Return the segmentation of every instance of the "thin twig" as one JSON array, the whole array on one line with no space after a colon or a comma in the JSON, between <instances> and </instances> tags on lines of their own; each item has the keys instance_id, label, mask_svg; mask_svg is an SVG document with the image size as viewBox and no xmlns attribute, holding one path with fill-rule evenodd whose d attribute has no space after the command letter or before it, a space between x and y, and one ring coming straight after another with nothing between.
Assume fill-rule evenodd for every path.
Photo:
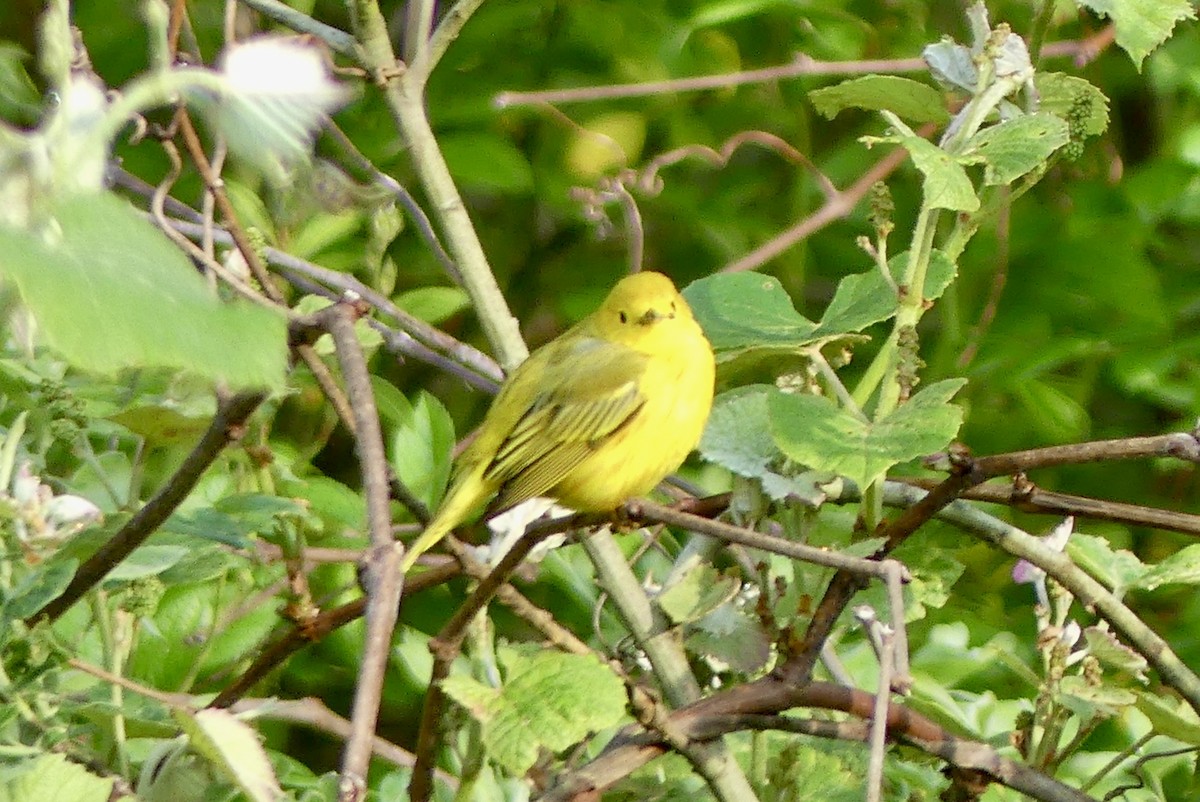
<instances>
[{"instance_id":1,"label":"thin twig","mask_svg":"<svg viewBox=\"0 0 1200 802\"><path fill-rule=\"evenodd\" d=\"M472 301L484 331L505 369L512 369L527 356L528 350L521 336L518 324L496 282L476 232L435 138L426 113L423 85L417 76L398 70L386 22L376 0L351 0L350 5L356 34L368 67L380 83L393 118L409 149L412 163L440 223L449 250L462 275L465 288Z\"/></svg>"},{"instance_id":2,"label":"thin twig","mask_svg":"<svg viewBox=\"0 0 1200 802\"><path fill-rule=\"evenodd\" d=\"M347 291L357 293L384 314L400 323L407 330L397 332L372 319L368 322L382 334L389 348L428 363L459 377L474 387L494 393L503 375L495 362L478 350L405 313L388 299L348 274L328 269L268 246L265 250L266 257L294 284L306 278L327 285L321 289L326 296L335 299ZM169 220L170 225L189 237L200 237L203 227L181 220ZM219 243L232 244L232 238L227 231L215 230L214 237Z\"/></svg>"},{"instance_id":3,"label":"thin twig","mask_svg":"<svg viewBox=\"0 0 1200 802\"><path fill-rule=\"evenodd\" d=\"M372 548L365 567L365 583L368 599L365 613L366 633L363 654L355 689L351 720L352 729L343 757L338 797L343 800L360 799L365 783L393 630L395 625L403 579L398 570L400 554L391 534L387 462L368 368L354 329L354 322L362 311L349 303L339 303L329 308L324 316L334 341L344 380L356 420L357 437L356 442L366 500L368 532Z\"/></svg>"},{"instance_id":4,"label":"thin twig","mask_svg":"<svg viewBox=\"0 0 1200 802\"><path fill-rule=\"evenodd\" d=\"M378 185L391 193L404 208L415 225L419 234L448 275L457 283L461 285L463 280L457 266L445 250L424 210L407 189L397 180L376 167L357 147L347 134L331 119L326 121L324 129L348 161L358 170L366 174Z\"/></svg>"},{"instance_id":5,"label":"thin twig","mask_svg":"<svg viewBox=\"0 0 1200 802\"><path fill-rule=\"evenodd\" d=\"M1082 606L1092 609L1155 668L1163 682L1173 688L1200 714L1200 677L1174 653L1169 644L1150 628L1118 597L1073 563L1067 555L1044 544L1040 539L995 518L963 502L956 501L943 507L939 516L971 534L994 544L1010 554L1022 558L1041 569L1071 592ZM909 509L919 505L921 497L930 495L919 489L888 482L884 487L885 499L891 505L910 505Z\"/></svg>"},{"instance_id":6,"label":"thin twig","mask_svg":"<svg viewBox=\"0 0 1200 802\"><path fill-rule=\"evenodd\" d=\"M731 542L823 566L846 570L866 576L886 580L889 569L879 561L862 559L757 532L752 530L713 520L643 500L635 500L626 504L626 513L631 520L642 522L650 521L668 524ZM907 581L907 571L902 569L901 574Z\"/></svg>"},{"instance_id":7,"label":"thin twig","mask_svg":"<svg viewBox=\"0 0 1200 802\"><path fill-rule=\"evenodd\" d=\"M1042 489L1022 475L1009 484L983 484L963 492L960 497L967 500L990 502L1007 505L1024 512L1116 522L1128 525L1155 528L1200 537L1200 515L1055 492ZM931 490L939 484L938 480L901 477L895 481Z\"/></svg>"},{"instance_id":8,"label":"thin twig","mask_svg":"<svg viewBox=\"0 0 1200 802\"><path fill-rule=\"evenodd\" d=\"M752 251L721 268L721 272L741 272L756 269L784 252L798 242L836 220L847 216L876 183L883 180L902 164L907 157L907 151L901 148L893 151L876 163L849 187L830 198L815 212Z\"/></svg>"},{"instance_id":9,"label":"thin twig","mask_svg":"<svg viewBox=\"0 0 1200 802\"><path fill-rule=\"evenodd\" d=\"M794 688L772 675L715 694L669 716L689 739L709 738L740 729L775 728L819 736L864 741L868 729L862 726L838 726L828 722L806 723L778 715L797 706L844 712L864 720L872 714L874 698L870 693L826 682L814 682ZM1043 802L1091 802L1091 797L1056 780L1038 769L1001 756L991 745L957 738L933 721L898 703L888 705L886 728L890 737L945 760L952 767L977 772L982 780L997 782ZM602 753L589 764L560 779L559 784L541 797L544 802L554 802L598 796L600 792L665 752L666 746L659 740L626 732L611 741Z\"/></svg>"},{"instance_id":10,"label":"thin twig","mask_svg":"<svg viewBox=\"0 0 1200 802\"><path fill-rule=\"evenodd\" d=\"M278 0L238 0L243 4L295 31L313 36L326 44L332 50L359 63L360 55L354 37L346 32L320 22Z\"/></svg>"},{"instance_id":11,"label":"thin twig","mask_svg":"<svg viewBox=\"0 0 1200 802\"><path fill-rule=\"evenodd\" d=\"M894 654L894 634L890 627L878 624L881 647L878 661L879 667L879 676L870 728L868 767L866 785L866 802L880 802L882 795L883 776L889 705Z\"/></svg>"},{"instance_id":12,"label":"thin twig","mask_svg":"<svg viewBox=\"0 0 1200 802\"><path fill-rule=\"evenodd\" d=\"M925 60L918 58L829 62L816 60L802 53L797 53L792 63L767 68L686 78L636 83L524 92L500 92L493 100L493 105L500 109L526 105L545 104L560 104L647 96L712 89L721 89L748 84L762 83L810 75L844 75L874 73L914 72L926 69Z\"/></svg>"},{"instance_id":13,"label":"thin twig","mask_svg":"<svg viewBox=\"0 0 1200 802\"><path fill-rule=\"evenodd\" d=\"M954 466L954 473L890 523L882 533L889 543L898 543L935 515L944 506L960 496L967 490L995 477L1018 474L1039 468L1107 461L1163 457L1167 456L1200 464L1200 443L1195 432L1180 432L1159 436L1127 438L1048 447L1008 453L975 459L963 458Z\"/></svg>"},{"instance_id":14,"label":"thin twig","mask_svg":"<svg viewBox=\"0 0 1200 802\"><path fill-rule=\"evenodd\" d=\"M748 84L763 83L805 76L824 76L916 72L927 70L926 62L920 58L831 61L816 60L803 53L797 53L792 63L767 68L659 81L526 92L508 91L496 94L492 105L502 109L516 106L584 102L726 88ZM1084 40L1056 42L1046 45L1042 52L1047 57L1092 57L1104 45L1098 36Z\"/></svg>"},{"instance_id":15,"label":"thin twig","mask_svg":"<svg viewBox=\"0 0 1200 802\"><path fill-rule=\"evenodd\" d=\"M285 721L302 725L311 729L330 734L344 740L349 738L352 732L352 723L329 708L322 700L311 697L296 700L260 699L248 699L240 701L231 707L231 712L263 719ZM398 767L410 768L414 761L410 752L379 736L374 736L372 740L373 755ZM452 790L457 790L459 783L457 778L439 769L436 773L437 779Z\"/></svg>"},{"instance_id":16,"label":"thin twig","mask_svg":"<svg viewBox=\"0 0 1200 802\"><path fill-rule=\"evenodd\" d=\"M458 36L469 19L482 4L484 0L457 0L444 15L430 38L426 57L418 74L423 83L437 65L448 48Z\"/></svg>"},{"instance_id":17,"label":"thin twig","mask_svg":"<svg viewBox=\"0 0 1200 802\"><path fill-rule=\"evenodd\" d=\"M181 108L177 116L181 136L192 160L225 220L225 225L254 278L258 281L264 294L274 302L283 303L283 297L275 287L257 251L240 224L237 214L225 191L223 182L214 172L186 108Z\"/></svg>"}]
</instances>

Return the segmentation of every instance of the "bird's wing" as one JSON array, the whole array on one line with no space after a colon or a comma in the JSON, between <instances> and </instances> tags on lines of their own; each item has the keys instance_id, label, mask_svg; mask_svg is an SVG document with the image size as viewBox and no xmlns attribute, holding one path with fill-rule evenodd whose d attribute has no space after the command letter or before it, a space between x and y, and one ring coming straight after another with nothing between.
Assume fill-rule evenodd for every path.
<instances>
[{"instance_id":1,"label":"bird's wing","mask_svg":"<svg viewBox=\"0 0 1200 802\"><path fill-rule=\"evenodd\" d=\"M500 485L500 491L489 511L500 512L533 497L547 494L565 476L614 433L631 421L645 402L638 382L644 370L645 357L623 346L592 338L584 338L569 344L568 350L547 363L543 386L547 389L534 396L527 410L500 445L485 474L485 478Z\"/></svg>"}]
</instances>

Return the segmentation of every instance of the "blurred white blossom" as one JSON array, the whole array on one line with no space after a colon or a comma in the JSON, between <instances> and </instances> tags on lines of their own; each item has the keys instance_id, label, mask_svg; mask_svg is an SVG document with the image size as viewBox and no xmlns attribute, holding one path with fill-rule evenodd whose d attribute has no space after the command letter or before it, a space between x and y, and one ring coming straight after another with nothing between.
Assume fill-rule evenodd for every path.
<instances>
[{"instance_id":1,"label":"blurred white blossom","mask_svg":"<svg viewBox=\"0 0 1200 802\"><path fill-rule=\"evenodd\" d=\"M12 520L18 539L24 543L40 540L47 541L60 541L80 531L89 525L102 519L102 512L94 503L80 496L68 494L54 495L52 488L40 482L40 477L33 474L28 462L23 462L14 475L9 489L0 489L0 497L7 496L12 503L15 514Z\"/></svg>"},{"instance_id":2,"label":"blurred white blossom","mask_svg":"<svg viewBox=\"0 0 1200 802\"><path fill-rule=\"evenodd\" d=\"M306 161L314 138L326 117L349 100L350 91L332 79L326 61L318 49L292 38L276 36L259 36L237 43L226 50L220 62L220 74L224 82L224 91L216 111L217 124L234 152L278 176L290 166Z\"/></svg>"}]
</instances>

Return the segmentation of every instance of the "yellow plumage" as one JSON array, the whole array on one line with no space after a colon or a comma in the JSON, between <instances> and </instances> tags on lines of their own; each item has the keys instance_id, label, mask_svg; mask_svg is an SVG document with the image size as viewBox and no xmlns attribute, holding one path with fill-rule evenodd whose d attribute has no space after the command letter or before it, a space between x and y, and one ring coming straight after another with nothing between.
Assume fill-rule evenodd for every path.
<instances>
[{"instance_id":1,"label":"yellow plumage","mask_svg":"<svg viewBox=\"0 0 1200 802\"><path fill-rule=\"evenodd\" d=\"M700 439L713 399L714 359L710 345L671 280L659 273L643 272L626 277L616 285L596 312L534 353L508 377L484 419L476 439L460 456L449 490L426 529L405 553L401 566L406 573L415 560L494 495L488 514L495 514L536 496L546 496L578 511L607 511L651 489L682 462Z\"/></svg>"}]
</instances>

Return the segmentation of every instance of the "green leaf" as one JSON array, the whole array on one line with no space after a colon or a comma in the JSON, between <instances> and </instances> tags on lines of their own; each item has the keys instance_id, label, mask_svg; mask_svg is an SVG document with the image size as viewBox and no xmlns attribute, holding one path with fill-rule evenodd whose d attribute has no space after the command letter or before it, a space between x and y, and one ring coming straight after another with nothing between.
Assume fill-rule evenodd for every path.
<instances>
[{"instance_id":1,"label":"green leaf","mask_svg":"<svg viewBox=\"0 0 1200 802\"><path fill-rule=\"evenodd\" d=\"M457 287L430 286L416 289L403 293L395 299L397 306L416 317L428 323L436 325L461 311L469 306L469 299L465 291Z\"/></svg>"},{"instance_id":2,"label":"green leaf","mask_svg":"<svg viewBox=\"0 0 1200 802\"><path fill-rule=\"evenodd\" d=\"M875 323L890 319L898 309L897 290L887 283L878 268L863 273L851 274L841 280L817 328L817 334L832 335L859 331ZM926 274L924 296L926 300L937 300L954 279L957 272L956 265L940 250L932 250ZM888 265L894 282L899 283L907 266L909 255L907 251L890 258Z\"/></svg>"},{"instance_id":3,"label":"green leaf","mask_svg":"<svg viewBox=\"0 0 1200 802\"><path fill-rule=\"evenodd\" d=\"M522 775L535 763L540 748L558 751L568 748L596 730L614 726L624 715L626 696L621 681L596 657L542 651L531 658L519 658L498 695L475 682L460 680L447 687L447 692L464 700L464 705L483 723L483 741L490 756L514 775Z\"/></svg>"},{"instance_id":4,"label":"green leaf","mask_svg":"<svg viewBox=\"0 0 1200 802\"><path fill-rule=\"evenodd\" d=\"M214 767L233 782L254 802L274 802L282 795L266 753L254 730L226 710L209 708L192 713L176 708L175 717L188 737L190 746Z\"/></svg>"},{"instance_id":5,"label":"green leaf","mask_svg":"<svg viewBox=\"0 0 1200 802\"><path fill-rule=\"evenodd\" d=\"M470 132L450 134L439 139L439 144L452 176L465 187L470 189L515 194L525 194L532 191L534 184L532 168L524 155L512 143L496 134Z\"/></svg>"},{"instance_id":6,"label":"green leaf","mask_svg":"<svg viewBox=\"0 0 1200 802\"><path fill-rule=\"evenodd\" d=\"M698 562L685 571L659 593L656 599L658 605L671 621L676 624L690 623L701 619L732 599L740 589L740 582L733 576L724 575L708 564Z\"/></svg>"},{"instance_id":7,"label":"green leaf","mask_svg":"<svg viewBox=\"0 0 1200 802\"><path fill-rule=\"evenodd\" d=\"M919 392L890 414L875 423L862 421L824 397L776 392L768 398L771 431L777 444L787 456L813 468L847 475L863 487L882 476L894 465L926 455L944 447L953 439L962 421L962 408L949 403L949 399L965 384L965 380L954 379L936 383Z\"/></svg>"},{"instance_id":8,"label":"green leaf","mask_svg":"<svg viewBox=\"0 0 1200 802\"><path fill-rule=\"evenodd\" d=\"M992 185L1008 184L1046 162L1053 153L1069 142L1069 128L1065 120L1049 112L1025 115L982 129L969 140L964 149L963 157L980 156L985 166L985 183Z\"/></svg>"},{"instance_id":9,"label":"green leaf","mask_svg":"<svg viewBox=\"0 0 1200 802\"><path fill-rule=\"evenodd\" d=\"M868 75L809 92L809 98L818 112L827 118L832 118L845 108L857 108L870 110L889 110L904 119L919 123L943 123L950 120L941 93L926 84L898 76L878 75Z\"/></svg>"},{"instance_id":10,"label":"green leaf","mask_svg":"<svg viewBox=\"0 0 1200 802\"><path fill-rule=\"evenodd\" d=\"M1125 50L1139 70L1145 57L1168 38L1177 22L1195 18L1195 12L1189 0L1079 0L1080 4L1102 16L1110 18L1114 22L1116 43Z\"/></svg>"},{"instance_id":11,"label":"green leaf","mask_svg":"<svg viewBox=\"0 0 1200 802\"><path fill-rule=\"evenodd\" d=\"M1193 709L1184 702L1162 697L1154 693L1142 692L1138 694L1137 707L1150 721L1156 732L1184 743L1200 746L1200 720Z\"/></svg>"},{"instance_id":12,"label":"green leaf","mask_svg":"<svg viewBox=\"0 0 1200 802\"><path fill-rule=\"evenodd\" d=\"M1062 678L1055 696L1056 700L1079 715L1086 716L1096 713L1106 716L1115 716L1123 709L1134 705L1137 700L1136 694L1128 689L1101 684L1097 685L1078 675L1070 675Z\"/></svg>"},{"instance_id":13,"label":"green leaf","mask_svg":"<svg viewBox=\"0 0 1200 802\"><path fill-rule=\"evenodd\" d=\"M760 670L771 657L771 638L764 629L761 621L740 611L731 603L724 603L695 623L690 630L686 640L688 650L721 661L736 671L749 674Z\"/></svg>"},{"instance_id":14,"label":"green leaf","mask_svg":"<svg viewBox=\"0 0 1200 802\"><path fill-rule=\"evenodd\" d=\"M4 617L10 619L24 619L36 613L62 594L74 576L79 561L72 559L63 559L59 558L45 563L21 582L13 591L3 608Z\"/></svg>"},{"instance_id":15,"label":"green leaf","mask_svg":"<svg viewBox=\"0 0 1200 802\"><path fill-rule=\"evenodd\" d=\"M203 583L225 574L230 570L244 563L232 554L217 545L206 545L200 546L193 545L188 548L185 556L161 574L160 578L165 585L175 585L187 582Z\"/></svg>"},{"instance_id":16,"label":"green leaf","mask_svg":"<svg viewBox=\"0 0 1200 802\"><path fill-rule=\"evenodd\" d=\"M814 486L811 473L793 476L781 471L786 460L770 433L767 398L776 388L766 385L748 385L720 394L715 400L699 448L704 459L724 467L740 476L759 480L765 493L777 501L791 496L798 497L816 505L825 496Z\"/></svg>"},{"instance_id":17,"label":"green leaf","mask_svg":"<svg viewBox=\"0 0 1200 802\"><path fill-rule=\"evenodd\" d=\"M465 709L477 720L484 723L490 722L502 705L500 689L494 688L464 674L453 674L442 681L442 688L450 698Z\"/></svg>"},{"instance_id":18,"label":"green leaf","mask_svg":"<svg viewBox=\"0 0 1200 802\"><path fill-rule=\"evenodd\" d=\"M220 303L180 251L160 231L136 216L128 205L110 194L69 199L55 210L61 234L53 244L27 231L0 226L0 275L13 280L49 343L74 364L92 371L110 373L125 367L168 367L190 371L238 387L277 387L283 384L286 365L286 326L284 316L256 306Z\"/></svg>"},{"instance_id":19,"label":"green leaf","mask_svg":"<svg viewBox=\"0 0 1200 802\"><path fill-rule=\"evenodd\" d=\"M108 802L113 788L113 779L95 776L82 766L69 760L62 754L45 754L26 764L20 776L0 788L0 802Z\"/></svg>"},{"instance_id":20,"label":"green leaf","mask_svg":"<svg viewBox=\"0 0 1200 802\"><path fill-rule=\"evenodd\" d=\"M1132 587L1150 590L1169 584L1186 584L1193 585L1200 584L1200 544L1193 544L1176 552L1150 568L1132 583Z\"/></svg>"},{"instance_id":21,"label":"green leaf","mask_svg":"<svg viewBox=\"0 0 1200 802\"><path fill-rule=\"evenodd\" d=\"M777 278L749 272L716 275L693 282L682 292L721 360L723 352L736 352L758 347L795 349L813 343L816 325L798 313Z\"/></svg>"},{"instance_id":22,"label":"green leaf","mask_svg":"<svg viewBox=\"0 0 1200 802\"><path fill-rule=\"evenodd\" d=\"M189 553L189 549L185 546L149 544L135 549L128 557L112 569L105 577L105 582L123 582L161 574L175 565Z\"/></svg>"},{"instance_id":23,"label":"green leaf","mask_svg":"<svg viewBox=\"0 0 1200 802\"><path fill-rule=\"evenodd\" d=\"M396 426L390 441L390 460L399 479L419 498L433 507L447 483L451 469L451 454L454 443L454 428L452 419L440 401L429 393L421 392L408 410L395 410Z\"/></svg>"},{"instance_id":24,"label":"green leaf","mask_svg":"<svg viewBox=\"0 0 1200 802\"><path fill-rule=\"evenodd\" d=\"M1080 132L1087 136L1097 136L1107 129L1109 121L1108 109L1109 99L1095 86L1085 79L1076 76L1054 72L1046 73L1038 72L1035 77L1035 85L1039 93L1041 110L1052 113L1065 120L1069 120L1073 110L1084 110L1078 122Z\"/></svg>"},{"instance_id":25,"label":"green leaf","mask_svg":"<svg viewBox=\"0 0 1200 802\"><path fill-rule=\"evenodd\" d=\"M151 445L160 446L185 443L190 444L197 440L209 426L215 410L215 403L206 398L199 403L183 405L169 401L141 404L107 415L108 419L145 438Z\"/></svg>"},{"instance_id":26,"label":"green leaf","mask_svg":"<svg viewBox=\"0 0 1200 802\"><path fill-rule=\"evenodd\" d=\"M1119 596L1123 595L1128 588L1136 586L1139 579L1148 569L1135 555L1124 549L1114 550L1107 539L1077 532L1070 537L1067 544L1067 552L1072 561Z\"/></svg>"},{"instance_id":27,"label":"green leaf","mask_svg":"<svg viewBox=\"0 0 1200 802\"><path fill-rule=\"evenodd\" d=\"M879 142L898 143L907 149L916 167L924 175L923 192L926 205L930 208L940 208L954 211L973 212L979 207L979 201L963 166L943 150L932 143L918 136L905 134L893 134L883 137L865 137L861 140L870 145Z\"/></svg>"},{"instance_id":28,"label":"green leaf","mask_svg":"<svg viewBox=\"0 0 1200 802\"><path fill-rule=\"evenodd\" d=\"M1040 380L1027 379L1013 385L1013 391L1024 407L1026 420L1049 440L1055 442L1067 442L1084 438L1091 424L1091 419L1087 409L1068 394Z\"/></svg>"},{"instance_id":29,"label":"green leaf","mask_svg":"<svg viewBox=\"0 0 1200 802\"><path fill-rule=\"evenodd\" d=\"M1108 667L1121 671L1144 682L1148 681L1145 676L1148 665L1146 658L1118 641L1112 632L1095 626L1089 626L1083 632L1090 653Z\"/></svg>"},{"instance_id":30,"label":"green leaf","mask_svg":"<svg viewBox=\"0 0 1200 802\"><path fill-rule=\"evenodd\" d=\"M327 213L314 214L306 219L289 244L288 252L302 259L312 259L333 246L361 237L364 216L357 208L333 214Z\"/></svg>"}]
</instances>

